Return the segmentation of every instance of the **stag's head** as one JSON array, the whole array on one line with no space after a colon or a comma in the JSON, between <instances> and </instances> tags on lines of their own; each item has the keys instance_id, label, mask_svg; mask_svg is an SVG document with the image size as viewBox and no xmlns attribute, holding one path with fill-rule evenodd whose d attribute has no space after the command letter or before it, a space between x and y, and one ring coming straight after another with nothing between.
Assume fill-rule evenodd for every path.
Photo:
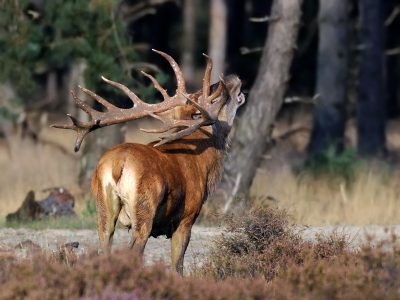
<instances>
[{"instance_id":1,"label":"stag's head","mask_svg":"<svg viewBox=\"0 0 400 300\"><path fill-rule=\"evenodd\" d=\"M224 103L218 115L218 122L224 122L230 127L232 126L235 115L238 107L245 103L245 98L241 90L241 80L235 75L229 75L224 81L224 89L221 95Z\"/></svg>"},{"instance_id":2,"label":"stag's head","mask_svg":"<svg viewBox=\"0 0 400 300\"><path fill-rule=\"evenodd\" d=\"M207 65L203 82L203 87L199 92L192 94L187 94L183 75L177 63L168 55L159 51L153 50L168 60L177 78L177 88L175 96L169 96L166 91L160 85L155 78L148 74L141 72L153 82L155 87L164 97L164 101L157 104L147 104L140 100L135 94L122 84L103 78L104 81L122 90L133 101L134 105L131 109L120 109L94 93L81 87L82 91L90 96L107 108L107 112L98 112L72 94L78 106L91 116L92 120L84 123L68 114L74 124L68 125L52 125L52 127L75 130L78 134L74 151L78 151L85 135L98 128L128 121L148 116L158 119L164 123L163 128L147 130L140 129L147 132L158 133L165 132L172 129L177 129L172 133L161 137L156 146L182 138L191 134L201 127L212 125L216 123L220 124L229 131L233 123L237 108L244 103L245 99L240 90L241 82L237 75L230 75L224 79L222 73L219 82L211 86L210 82L212 67L212 60L206 54Z\"/></svg>"}]
</instances>

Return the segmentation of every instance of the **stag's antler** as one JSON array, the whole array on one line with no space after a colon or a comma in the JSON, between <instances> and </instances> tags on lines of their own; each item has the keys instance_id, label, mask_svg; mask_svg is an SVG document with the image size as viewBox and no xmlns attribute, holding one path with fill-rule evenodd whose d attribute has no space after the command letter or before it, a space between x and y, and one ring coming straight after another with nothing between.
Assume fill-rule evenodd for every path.
<instances>
[{"instance_id":1,"label":"stag's antler","mask_svg":"<svg viewBox=\"0 0 400 300\"><path fill-rule=\"evenodd\" d=\"M86 134L101 127L129 121L147 116L151 116L163 122L165 126L159 129L148 130L140 129L147 132L164 132L174 128L178 128L187 127L183 129L160 138L160 142L154 146L158 146L163 144L183 137L189 135L202 126L210 125L216 122L220 110L225 101L220 101L212 102L221 94L222 89L225 84L222 78L217 90L210 96L210 79L212 67L212 60L206 55L208 61L203 84L203 93L198 103L191 99L186 93L185 82L181 71L178 65L172 57L162 52L152 49L157 53L167 59L173 69L177 79L177 88L176 93L172 98L168 95L165 89L163 89L154 77L144 72L141 72L152 81L156 89L163 95L164 101L157 104L148 104L139 99L136 95L125 86L102 77L104 81L122 90L133 102L134 106L129 109L122 109L113 105L98 95L86 89L79 86L81 90L103 105L107 108L107 112L100 112L95 110L82 101L71 91L77 105L84 111L91 116L92 120L88 122L81 122L68 113L73 123L69 125L51 125L51 127L76 130L78 134L75 146L75 152L79 151L82 142ZM200 111L202 118L195 120L177 120L164 117L157 114L188 103L196 107Z\"/></svg>"}]
</instances>

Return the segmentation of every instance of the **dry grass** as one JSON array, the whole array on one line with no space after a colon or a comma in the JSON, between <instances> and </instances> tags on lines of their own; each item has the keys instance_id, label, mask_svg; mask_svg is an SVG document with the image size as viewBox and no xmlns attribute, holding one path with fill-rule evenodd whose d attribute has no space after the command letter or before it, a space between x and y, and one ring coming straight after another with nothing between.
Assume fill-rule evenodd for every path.
<instances>
[{"instance_id":1,"label":"dry grass","mask_svg":"<svg viewBox=\"0 0 400 300\"><path fill-rule=\"evenodd\" d=\"M328 177L313 179L301 173L297 176L292 170L292 165L300 162L303 158L301 154L305 147L308 136L307 131L292 136L289 140L279 141L260 167L251 190L251 195L257 197L271 196L278 200L277 205L284 208L291 207L294 211L294 220L300 223L311 225L333 225L338 224L361 225L373 224L388 225L399 223L398 217L400 213L400 175L384 168L359 168L351 186L340 180L333 181ZM77 212L85 210L85 202L90 196L90 191L81 191L77 182L77 176L79 169L79 154L73 154L73 146L75 139L75 132L46 128L42 133L42 138L56 143L68 150L68 154L63 153L58 149L52 146L40 144L35 145L30 140L21 140L15 137L11 139L11 147L12 159L8 155L6 149L0 142L0 198L0 218L15 210L19 207L28 191L32 189L36 192L38 199L44 198L46 194L39 191L50 187L61 186L70 190L76 198L76 207ZM138 130L140 127L153 128L159 126L153 121L147 119L129 124L127 132L127 141L147 143L155 139L154 135L145 134ZM388 142L390 150L397 150L400 146L400 136L397 122L390 122L388 128ZM350 145L354 144L354 124L349 122L347 136ZM283 134L289 127L284 124L276 128L276 135ZM202 210L211 214L219 210L206 205ZM309 125L299 123L295 120L291 126L296 127ZM57 122L63 122L67 119Z\"/></svg>"},{"instance_id":2,"label":"dry grass","mask_svg":"<svg viewBox=\"0 0 400 300\"><path fill-rule=\"evenodd\" d=\"M78 178L80 159L80 153L73 153L73 147L76 136L75 132L67 130L63 131L47 127L42 130L40 137L44 140L57 144L67 151L66 153L62 151L58 148L46 143L35 143L29 139L22 139L16 136L12 136L9 140L9 144L11 156L7 150L6 144L4 140L0 140L0 170L2 170L0 177L0 218L18 209L29 190L34 190L36 194L36 199L44 199L49 193L42 190L52 187L63 187L67 189L75 196L76 202L76 211L80 212L85 209L85 200L91 197L90 191L82 191L79 186L77 178ZM140 126L147 129L158 125L146 119L139 122L133 123L128 127L126 141L147 143L155 139L154 135L147 134L139 130ZM57 123L71 122L66 118L59 120L53 120L48 124Z\"/></svg>"},{"instance_id":3,"label":"dry grass","mask_svg":"<svg viewBox=\"0 0 400 300\"><path fill-rule=\"evenodd\" d=\"M308 142L309 134L304 131L286 140L277 141L277 145L264 160L259 169L252 186L250 194L256 198L264 198L270 196L277 200L276 204L280 207L294 209L294 220L302 224L321 226L344 224L353 225L388 225L399 224L400 206L400 173L390 166L383 164L368 165L362 161L358 166L354 166L354 178L351 182L326 176L311 177L308 172L293 173L293 165L300 165L304 160L304 151ZM387 143L389 151L400 152L400 124L398 120L387 122ZM355 147L356 136L354 120L350 120L347 125L346 134L347 146ZM310 127L310 118L299 115L289 128ZM274 132L277 137L288 130L288 126L280 122ZM350 172L350 170L343 170L343 172Z\"/></svg>"},{"instance_id":4,"label":"dry grass","mask_svg":"<svg viewBox=\"0 0 400 300\"><path fill-rule=\"evenodd\" d=\"M65 155L53 147L39 144L35 146L31 140L22 140L18 138L10 138L11 157L10 158L4 150L0 157L0 168L2 171L0 175L0 216L3 216L18 209L30 189L36 191L36 198L40 199L46 195L39 191L51 187L57 187L61 186L71 191L72 195L79 196L79 190L75 174L78 174L79 160L71 155ZM56 135L49 133L48 139L64 144L69 140L70 149L73 144L73 136L71 140L69 135Z\"/></svg>"},{"instance_id":5,"label":"dry grass","mask_svg":"<svg viewBox=\"0 0 400 300\"><path fill-rule=\"evenodd\" d=\"M362 168L356 172L355 178L350 187L345 181L333 180L329 177L315 178L310 178L305 174L295 175L288 166L284 166L279 174L259 174L256 179L252 188L252 195L263 198L270 196L277 200L277 205L281 207L292 207L295 211L293 216L296 222L309 225L335 225L339 224L358 225L368 225L372 224L385 225L398 224L400 212L400 187L398 183L400 179L399 174L383 174L383 170L375 173L373 168Z\"/></svg>"}]
</instances>

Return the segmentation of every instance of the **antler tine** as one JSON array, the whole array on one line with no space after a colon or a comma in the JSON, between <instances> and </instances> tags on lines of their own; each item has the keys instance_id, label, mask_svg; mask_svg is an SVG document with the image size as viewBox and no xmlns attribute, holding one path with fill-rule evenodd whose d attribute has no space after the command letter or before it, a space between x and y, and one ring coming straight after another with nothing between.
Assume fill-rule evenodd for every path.
<instances>
[{"instance_id":1,"label":"antler tine","mask_svg":"<svg viewBox=\"0 0 400 300\"><path fill-rule=\"evenodd\" d=\"M67 125L60 125L54 124L56 125L52 125L49 127L64 129L71 129L77 131L78 135L75 144L74 151L77 152L79 151L81 145L84 138L89 132L93 130L92 128L96 125L98 125L98 121L93 119L91 122L85 123L78 121L76 118L69 114L67 114L70 119L72 120L73 124ZM91 126L90 128L88 125L89 123Z\"/></svg>"},{"instance_id":2,"label":"antler tine","mask_svg":"<svg viewBox=\"0 0 400 300\"><path fill-rule=\"evenodd\" d=\"M157 129L139 129L142 131L150 133L160 133L165 132L172 129L180 127L188 127L184 129L177 131L165 136L160 137L160 142L159 142L153 146L156 147L171 141L173 141L191 134L194 132L200 127L204 125L209 125L209 120L202 119L194 120L176 120L167 118L154 114L149 115L163 122L167 126Z\"/></svg>"},{"instance_id":3,"label":"antler tine","mask_svg":"<svg viewBox=\"0 0 400 300\"><path fill-rule=\"evenodd\" d=\"M189 135L196 131L200 127L214 124L218 120L218 115L227 98L223 102L223 97L215 103L211 102L222 93L224 87L226 87L225 83L223 79L223 74L221 74L218 89L211 95L209 95L210 81L210 77L212 66L212 62L210 58L208 62L203 85L203 100L199 103L191 99L189 96L182 92L180 94L186 98L188 102L200 111L202 118L195 120L176 120L167 118L151 113L149 115L163 122L167 126L157 129L140 129L140 130L151 133L161 133L175 128L184 127L188 127L159 138L161 140L153 147L159 146L168 142L176 140Z\"/></svg>"},{"instance_id":4,"label":"antler tine","mask_svg":"<svg viewBox=\"0 0 400 300\"><path fill-rule=\"evenodd\" d=\"M164 99L165 100L169 100L170 98L165 89L163 89L155 78L149 74L145 73L146 72L141 71L142 74L147 77L153 82L154 86L162 95Z\"/></svg>"},{"instance_id":5,"label":"antler tine","mask_svg":"<svg viewBox=\"0 0 400 300\"><path fill-rule=\"evenodd\" d=\"M201 124L193 124L193 125L187 128L171 134L166 136L160 137L160 141L156 144L153 146L156 147L162 145L171 141L173 141L189 135L195 132L198 128L202 126Z\"/></svg>"},{"instance_id":6,"label":"antler tine","mask_svg":"<svg viewBox=\"0 0 400 300\"><path fill-rule=\"evenodd\" d=\"M203 101L205 101L209 95L209 91L211 83L210 84L211 75L213 64L212 60L210 57L203 53L203 57L204 55L207 59L207 64L205 74L203 81Z\"/></svg>"},{"instance_id":7,"label":"antler tine","mask_svg":"<svg viewBox=\"0 0 400 300\"><path fill-rule=\"evenodd\" d=\"M78 85L79 88L85 93L107 108L109 110L118 109L117 107L107 101L103 98L93 92L82 87ZM75 94L71 91L75 99L76 100ZM80 100L78 101L80 101L86 105L87 107L87 104L86 104ZM78 106L80 107L79 104Z\"/></svg>"},{"instance_id":8,"label":"antler tine","mask_svg":"<svg viewBox=\"0 0 400 300\"><path fill-rule=\"evenodd\" d=\"M180 127L189 127L193 122L193 120L179 120L171 119L151 113L149 115L165 124L165 126L157 129L146 129L140 128L140 130L149 133L162 133L175 128Z\"/></svg>"},{"instance_id":9,"label":"antler tine","mask_svg":"<svg viewBox=\"0 0 400 300\"><path fill-rule=\"evenodd\" d=\"M221 73L219 85L217 89L214 93L210 95L208 99L210 103L214 100L221 94L223 87L227 88L224 80L224 75L222 74Z\"/></svg>"},{"instance_id":10,"label":"antler tine","mask_svg":"<svg viewBox=\"0 0 400 300\"><path fill-rule=\"evenodd\" d=\"M95 110L84 102L77 97L73 91L70 91L78 107L84 111L91 116L97 111Z\"/></svg>"},{"instance_id":11,"label":"antler tine","mask_svg":"<svg viewBox=\"0 0 400 300\"><path fill-rule=\"evenodd\" d=\"M179 92L183 92L186 93L186 89L185 82L182 71L181 70L176 62L172 57L165 53L154 49L151 50L159 54L165 58L166 59L167 59L174 71L175 75L177 79L177 95Z\"/></svg>"},{"instance_id":12,"label":"antler tine","mask_svg":"<svg viewBox=\"0 0 400 300\"><path fill-rule=\"evenodd\" d=\"M189 102L190 103L198 109L205 119L210 120L208 119L212 119L211 118L208 112L205 108L195 101L193 100L187 95L183 93L181 93Z\"/></svg>"},{"instance_id":13,"label":"antler tine","mask_svg":"<svg viewBox=\"0 0 400 300\"><path fill-rule=\"evenodd\" d=\"M102 76L101 77L102 79L109 84L114 86L122 90L134 103L136 105L144 106L144 107L148 106L148 104L144 102L135 94L125 86L119 83L109 80Z\"/></svg>"},{"instance_id":14,"label":"antler tine","mask_svg":"<svg viewBox=\"0 0 400 300\"><path fill-rule=\"evenodd\" d=\"M211 102L220 95L224 87L224 83L222 77L217 90L210 97L210 79L212 68L212 61L209 57L205 55L208 60L204 78L202 100L198 102L191 99L186 93L185 82L181 70L175 61L168 55L160 51L153 50L168 60L175 73L178 82L177 93L171 98L153 76L143 72L143 74L151 80L156 88L164 97L164 101L156 104L148 104L144 102L124 85L107 79L102 77L104 81L122 90L133 102L134 106L129 109L124 109L116 107L95 93L79 86L81 90L107 108L106 112L97 111L78 98L73 92L71 92L78 107L87 113L92 119L87 122L81 122L71 115L67 115L71 118L73 124L67 125L52 125L51 127L76 130L78 134L75 145L75 151L78 151L85 136L90 132L99 128L115 124L126 122L147 116L151 116L163 122L165 126L161 129L149 130L142 130L149 132L164 132L178 127L177 131L161 138L161 140L156 146L184 137L192 133L202 126L212 125L217 121L219 112L225 101ZM199 110L202 116L200 119L178 120L171 119L158 115L177 106L187 105L188 103Z\"/></svg>"}]
</instances>

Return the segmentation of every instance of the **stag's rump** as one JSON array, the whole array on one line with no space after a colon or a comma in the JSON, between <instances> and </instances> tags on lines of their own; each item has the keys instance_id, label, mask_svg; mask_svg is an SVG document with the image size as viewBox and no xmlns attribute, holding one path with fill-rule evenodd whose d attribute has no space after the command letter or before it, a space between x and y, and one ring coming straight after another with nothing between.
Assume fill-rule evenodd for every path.
<instances>
[{"instance_id":1,"label":"stag's rump","mask_svg":"<svg viewBox=\"0 0 400 300\"><path fill-rule=\"evenodd\" d=\"M92 179L92 191L100 207L104 207L119 212L118 218L121 223L128 227L138 227L149 218L153 218L153 228L161 234L165 234L162 229L166 226L182 212L182 204L185 198L185 187L178 163L161 152L150 146L131 143L124 143L109 150L100 160L97 166Z\"/></svg>"}]
</instances>

